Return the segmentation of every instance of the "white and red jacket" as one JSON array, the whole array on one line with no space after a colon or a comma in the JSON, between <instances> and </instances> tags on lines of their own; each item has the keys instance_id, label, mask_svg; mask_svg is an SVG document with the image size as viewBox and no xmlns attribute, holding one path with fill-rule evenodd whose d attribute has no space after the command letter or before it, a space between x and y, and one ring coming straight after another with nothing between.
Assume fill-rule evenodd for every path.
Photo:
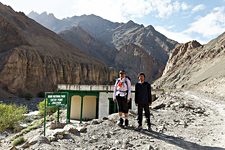
<instances>
[{"instance_id":1,"label":"white and red jacket","mask_svg":"<svg viewBox=\"0 0 225 150\"><path fill-rule=\"evenodd\" d=\"M121 95L119 96L123 97L127 96L128 101L131 97L131 83L129 79L125 77L121 79L122 78L119 78L117 79L115 84L114 86L113 99L116 99L116 96Z\"/></svg>"}]
</instances>

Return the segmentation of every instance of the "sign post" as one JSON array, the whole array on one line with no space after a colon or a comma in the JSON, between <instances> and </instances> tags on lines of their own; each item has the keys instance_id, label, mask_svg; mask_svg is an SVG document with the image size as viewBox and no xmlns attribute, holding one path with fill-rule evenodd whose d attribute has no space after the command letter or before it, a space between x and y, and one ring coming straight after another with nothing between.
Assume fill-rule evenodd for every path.
<instances>
[{"instance_id":1,"label":"sign post","mask_svg":"<svg viewBox=\"0 0 225 150\"><path fill-rule=\"evenodd\" d=\"M59 117L60 107L65 107L67 105L68 97L68 92L46 92L45 95L45 106L44 121L44 137L46 133L46 114L47 110L45 110L49 107L57 107L57 121L59 124Z\"/></svg>"},{"instance_id":2,"label":"sign post","mask_svg":"<svg viewBox=\"0 0 225 150\"><path fill-rule=\"evenodd\" d=\"M46 99L45 97L44 104L44 137L46 133Z\"/></svg>"}]
</instances>

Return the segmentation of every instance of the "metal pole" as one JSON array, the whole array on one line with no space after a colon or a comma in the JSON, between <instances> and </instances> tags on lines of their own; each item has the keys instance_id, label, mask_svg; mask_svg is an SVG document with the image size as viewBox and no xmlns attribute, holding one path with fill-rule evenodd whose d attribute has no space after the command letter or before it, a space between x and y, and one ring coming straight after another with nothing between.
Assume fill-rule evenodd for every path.
<instances>
[{"instance_id":1,"label":"metal pole","mask_svg":"<svg viewBox=\"0 0 225 150\"><path fill-rule=\"evenodd\" d=\"M57 123L59 123L59 114L60 110L58 105L58 109L57 118Z\"/></svg>"},{"instance_id":2,"label":"metal pole","mask_svg":"<svg viewBox=\"0 0 225 150\"><path fill-rule=\"evenodd\" d=\"M71 102L71 97L67 95L68 96L67 101L67 117L66 122L67 124L70 123L70 112L71 108L70 110L71 105L70 100Z\"/></svg>"},{"instance_id":3,"label":"metal pole","mask_svg":"<svg viewBox=\"0 0 225 150\"><path fill-rule=\"evenodd\" d=\"M82 123L82 119L83 113L82 115L83 111L83 96L81 96L81 103L80 116L80 123Z\"/></svg>"},{"instance_id":4,"label":"metal pole","mask_svg":"<svg viewBox=\"0 0 225 150\"><path fill-rule=\"evenodd\" d=\"M45 97L44 108L44 137L46 134L46 99Z\"/></svg>"}]
</instances>

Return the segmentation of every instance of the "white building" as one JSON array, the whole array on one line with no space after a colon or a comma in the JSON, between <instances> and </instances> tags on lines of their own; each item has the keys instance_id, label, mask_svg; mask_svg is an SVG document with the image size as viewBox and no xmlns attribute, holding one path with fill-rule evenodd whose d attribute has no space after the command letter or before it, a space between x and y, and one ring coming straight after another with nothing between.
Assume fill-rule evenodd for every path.
<instances>
[{"instance_id":1,"label":"white building","mask_svg":"<svg viewBox=\"0 0 225 150\"><path fill-rule=\"evenodd\" d=\"M114 85L67 85L62 84L58 85L58 91L61 92L68 92L69 96L68 102L67 105L67 120L74 119L87 120L97 118L101 118L110 114L118 112L117 111L117 107L116 103L114 103L112 99L113 95L113 91ZM136 107L134 101L134 86L132 86L132 100L130 105L130 109L136 109Z\"/></svg>"}]
</instances>

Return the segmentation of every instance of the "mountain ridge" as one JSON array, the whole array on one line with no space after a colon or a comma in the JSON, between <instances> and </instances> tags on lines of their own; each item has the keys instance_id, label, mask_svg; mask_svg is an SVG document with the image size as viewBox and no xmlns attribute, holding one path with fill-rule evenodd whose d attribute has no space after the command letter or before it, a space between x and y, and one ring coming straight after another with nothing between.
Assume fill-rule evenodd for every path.
<instances>
[{"instance_id":1,"label":"mountain ridge","mask_svg":"<svg viewBox=\"0 0 225 150\"><path fill-rule=\"evenodd\" d=\"M103 62L91 56L84 53L67 42L55 33L44 27L35 21L27 17L24 13L16 12L10 7L0 4L0 28L2 32L0 34L0 40L1 44L0 49L0 87L5 90L13 94L26 93L30 93L35 94L42 91L54 91L59 83L66 84L76 83L79 84L101 84L112 81L115 75L115 72L107 67Z\"/></svg>"},{"instance_id":2,"label":"mountain ridge","mask_svg":"<svg viewBox=\"0 0 225 150\"><path fill-rule=\"evenodd\" d=\"M161 78L156 81L155 85L159 87L166 88L177 88L196 89L201 90L205 92L213 93L217 95L224 95L222 91L225 86L225 72L224 68L225 64L225 33L221 34L221 35L204 45L202 45L196 41L191 41L187 43L182 44L173 50L171 54L163 74Z\"/></svg>"},{"instance_id":3,"label":"mountain ridge","mask_svg":"<svg viewBox=\"0 0 225 150\"><path fill-rule=\"evenodd\" d=\"M74 27L81 27L85 31L97 41L104 45L108 47L107 53L113 54L110 60L111 64L98 56L96 56L111 66L114 66L117 70L121 69L121 65L118 66L113 64L119 64L123 63L126 64L130 64L130 62L123 59L124 62L116 62L122 59L115 59L119 56L121 48L134 44L141 48L140 50L145 51L144 53L148 56L149 59L156 61L154 64L158 64L159 66L157 74L161 74L162 70L161 68L165 67L167 61L169 56L170 51L179 43L168 38L155 30L153 26L149 25L150 26L145 27L136 23L131 20L126 23L114 23L95 15L83 15L79 16L69 17L63 20L62 18L61 29L71 28L64 31L67 31ZM137 68L137 67L130 68L126 65L122 65L124 70L129 70L127 73L135 79L139 71L147 72L151 72L152 68L149 67L145 68L147 70L140 70L144 64L137 64L141 67ZM74 39L78 39L80 34L74 34L71 39L67 37L71 37L71 33L66 33L69 34L63 36L68 38L65 39L66 40L75 46L79 44L81 48L87 46L85 51L89 51L91 49L100 49L88 44L81 46L83 42L79 43L74 41L74 43L71 41ZM156 76L150 73L147 78L148 81L152 81L161 75ZM100 52L104 50L100 50L99 53L101 53L103 58L108 58L108 56ZM49 20L47 14L45 20ZM131 53L127 53L128 55L132 55L132 50ZM54 30L52 27L48 29ZM36 20L39 21L41 24L41 20Z\"/></svg>"}]
</instances>

